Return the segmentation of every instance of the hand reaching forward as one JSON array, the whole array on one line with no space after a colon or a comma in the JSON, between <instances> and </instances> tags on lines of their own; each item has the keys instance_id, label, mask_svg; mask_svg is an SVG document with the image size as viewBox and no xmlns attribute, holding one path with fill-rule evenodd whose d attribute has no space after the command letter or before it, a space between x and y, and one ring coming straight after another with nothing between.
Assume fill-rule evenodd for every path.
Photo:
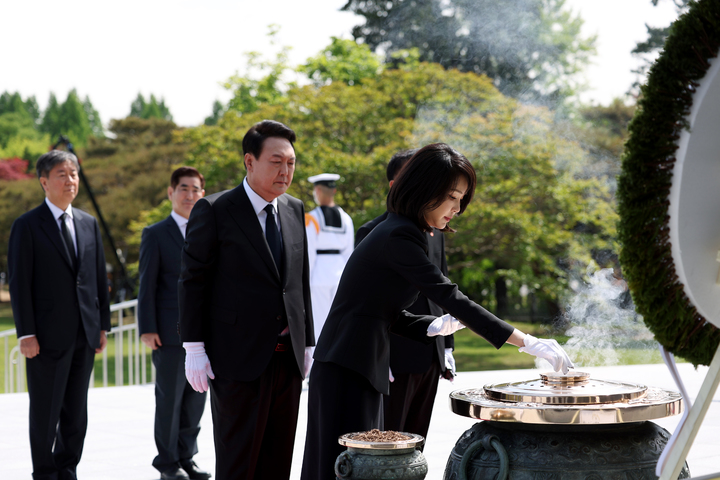
<instances>
[{"instance_id":1,"label":"hand reaching forward","mask_svg":"<svg viewBox=\"0 0 720 480\"><path fill-rule=\"evenodd\" d=\"M519 351L530 354L548 361L556 372L560 371L564 374L567 374L570 368L574 368L574 365L567 354L555 339L538 339L530 335L526 334L523 341L525 346L519 348Z\"/></svg>"}]
</instances>

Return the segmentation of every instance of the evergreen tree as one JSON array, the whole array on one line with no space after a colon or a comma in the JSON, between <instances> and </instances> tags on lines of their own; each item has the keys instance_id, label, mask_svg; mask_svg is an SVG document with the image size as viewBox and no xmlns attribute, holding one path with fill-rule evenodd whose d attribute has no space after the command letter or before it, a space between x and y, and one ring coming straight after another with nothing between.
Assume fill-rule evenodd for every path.
<instances>
[{"instance_id":1,"label":"evergreen tree","mask_svg":"<svg viewBox=\"0 0 720 480\"><path fill-rule=\"evenodd\" d=\"M159 105L155 97L151 93L150 100L146 105L140 117L144 119L155 118L162 118L162 114L160 110Z\"/></svg>"},{"instance_id":2,"label":"evergreen tree","mask_svg":"<svg viewBox=\"0 0 720 480\"><path fill-rule=\"evenodd\" d=\"M8 92L4 92L0 97L0 115L7 113L27 113L24 102L22 101L21 97L18 92L11 94Z\"/></svg>"},{"instance_id":3,"label":"evergreen tree","mask_svg":"<svg viewBox=\"0 0 720 480\"><path fill-rule=\"evenodd\" d=\"M216 125L220 119L224 114L226 110L222 103L216 100L213 105L212 110L212 114L204 120L204 124L209 126Z\"/></svg>"},{"instance_id":4,"label":"evergreen tree","mask_svg":"<svg viewBox=\"0 0 720 480\"><path fill-rule=\"evenodd\" d=\"M639 93L640 84L644 83L645 77L657 54L663 48L665 41L671 30L672 25L661 27L655 27L645 24L647 32L647 38L643 41L637 42L631 54L642 61L641 65L632 72L637 74L637 79L633 84L628 94L636 98ZM678 16L688 11L689 6L689 0L673 0ZM653 5L657 6L659 0L651 0Z\"/></svg>"},{"instance_id":5,"label":"evergreen tree","mask_svg":"<svg viewBox=\"0 0 720 480\"><path fill-rule=\"evenodd\" d=\"M86 107L87 105L93 112L93 121L97 125L100 121L96 111L95 112L87 96L85 102L81 101L75 88L69 92L64 103L59 104L54 94L50 94L48 105L44 113L40 126L41 131L49 134L53 141L61 135L67 136L71 142L77 145L86 145L89 138L96 134L91 123Z\"/></svg>"},{"instance_id":6,"label":"evergreen tree","mask_svg":"<svg viewBox=\"0 0 720 480\"><path fill-rule=\"evenodd\" d=\"M23 101L18 91L12 94L6 91L0 95L0 115L7 113L17 113L30 118L35 122L39 119L39 108L34 96L28 97L26 101Z\"/></svg>"},{"instance_id":7,"label":"evergreen tree","mask_svg":"<svg viewBox=\"0 0 720 480\"><path fill-rule=\"evenodd\" d=\"M25 102L25 109L31 117L36 124L39 121L41 114L39 106L34 95L27 98Z\"/></svg>"},{"instance_id":8,"label":"evergreen tree","mask_svg":"<svg viewBox=\"0 0 720 480\"><path fill-rule=\"evenodd\" d=\"M142 118L143 111L145 110L146 103L144 98L140 92L131 105L131 110L129 116L134 117Z\"/></svg>"},{"instance_id":9,"label":"evergreen tree","mask_svg":"<svg viewBox=\"0 0 720 480\"><path fill-rule=\"evenodd\" d=\"M420 53L420 60L438 63L447 68L487 75L503 94L518 98L554 104L555 100L564 98L578 89L572 77L585 66L594 50L595 37L583 38L580 34L582 19L563 10L564 0L348 0L342 10L351 11L365 18L365 24L354 27L353 35L376 51L384 51L392 62L393 53L416 47Z\"/></svg>"},{"instance_id":10,"label":"evergreen tree","mask_svg":"<svg viewBox=\"0 0 720 480\"><path fill-rule=\"evenodd\" d=\"M88 95L83 102L83 107L89 123L93 136L100 138L104 136L104 129L98 112L93 106Z\"/></svg>"},{"instance_id":11,"label":"evergreen tree","mask_svg":"<svg viewBox=\"0 0 720 480\"><path fill-rule=\"evenodd\" d=\"M158 108L160 112L161 116L160 118L170 121L172 121L173 117L169 110L169 108L165 105L164 98L161 97L161 99L158 105Z\"/></svg>"},{"instance_id":12,"label":"evergreen tree","mask_svg":"<svg viewBox=\"0 0 720 480\"><path fill-rule=\"evenodd\" d=\"M61 107L55 95L52 91L49 97L48 103L43 115L40 125L40 130L44 133L48 133L52 138L62 133L63 127L61 117L62 119Z\"/></svg>"},{"instance_id":13,"label":"evergreen tree","mask_svg":"<svg viewBox=\"0 0 720 480\"><path fill-rule=\"evenodd\" d=\"M166 105L163 98L158 102L154 94L150 95L149 101L146 101L142 94L138 92L138 95L131 105L131 111L129 116L145 119L156 118L172 121L172 115Z\"/></svg>"},{"instance_id":14,"label":"evergreen tree","mask_svg":"<svg viewBox=\"0 0 720 480\"><path fill-rule=\"evenodd\" d=\"M55 134L65 134L73 143L85 145L93 133L85 108L75 89L69 92L67 97L61 108L61 115L63 131Z\"/></svg>"},{"instance_id":15,"label":"evergreen tree","mask_svg":"<svg viewBox=\"0 0 720 480\"><path fill-rule=\"evenodd\" d=\"M28 97L24 102L19 93L3 92L0 96L0 159L20 157L26 160L34 160L47 149L49 139L41 133L38 121L40 111L34 96Z\"/></svg>"}]
</instances>

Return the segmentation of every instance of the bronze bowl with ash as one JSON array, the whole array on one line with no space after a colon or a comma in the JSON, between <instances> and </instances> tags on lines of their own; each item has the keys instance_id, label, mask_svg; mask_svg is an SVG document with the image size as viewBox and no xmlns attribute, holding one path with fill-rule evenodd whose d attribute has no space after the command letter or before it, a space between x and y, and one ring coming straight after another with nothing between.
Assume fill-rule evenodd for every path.
<instances>
[{"instance_id":1,"label":"bronze bowl with ash","mask_svg":"<svg viewBox=\"0 0 720 480\"><path fill-rule=\"evenodd\" d=\"M338 442L348 448L337 457L335 465L335 475L340 479L374 480L397 479L422 480L427 475L428 469L427 461L419 449L424 443L424 437L412 433L389 431L372 430L365 432L348 433L339 437Z\"/></svg>"}]
</instances>

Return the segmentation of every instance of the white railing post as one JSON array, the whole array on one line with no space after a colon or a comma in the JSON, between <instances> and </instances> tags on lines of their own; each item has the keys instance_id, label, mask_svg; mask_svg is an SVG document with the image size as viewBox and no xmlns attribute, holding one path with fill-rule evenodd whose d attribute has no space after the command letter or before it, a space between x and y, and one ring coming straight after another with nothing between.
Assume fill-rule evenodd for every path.
<instances>
[{"instance_id":1,"label":"white railing post","mask_svg":"<svg viewBox=\"0 0 720 480\"><path fill-rule=\"evenodd\" d=\"M127 331L128 379L128 385L135 385L148 383L147 366L147 354L152 351L145 347L140 338L136 314L137 300L130 300L109 306L111 313L118 312L118 325L107 332L108 346L114 341L115 353L115 386L124 386L124 347L125 341L123 337ZM4 392L8 393L14 391L20 392L25 391L25 358L20 354L18 344L10 350L8 341L11 336L16 337L17 334L15 328L0 332L4 345L4 353L1 360L5 364L4 379ZM102 353L102 387L108 387L108 347ZM125 324L125 309L132 309L133 324ZM150 364L150 382L154 383L156 376L154 365ZM96 370L93 365L90 382L90 388L94 387Z\"/></svg>"},{"instance_id":2,"label":"white railing post","mask_svg":"<svg viewBox=\"0 0 720 480\"><path fill-rule=\"evenodd\" d=\"M145 376L143 371L141 376L140 354L140 350L143 346L140 339L139 328L134 329L135 343L135 356L136 380L136 384L144 383ZM135 313L135 323L137 326L137 316Z\"/></svg>"},{"instance_id":3,"label":"white railing post","mask_svg":"<svg viewBox=\"0 0 720 480\"><path fill-rule=\"evenodd\" d=\"M25 383L26 378L25 373L25 356L21 354L18 349L17 369L18 373L17 386L18 384L17 392L24 392L26 388Z\"/></svg>"},{"instance_id":4,"label":"white railing post","mask_svg":"<svg viewBox=\"0 0 720 480\"><path fill-rule=\"evenodd\" d=\"M146 369L147 371L146 358L146 349L145 344L141 343L140 348L142 348L143 353L140 357L141 363L141 383L143 384L147 383L147 376Z\"/></svg>"},{"instance_id":5,"label":"white railing post","mask_svg":"<svg viewBox=\"0 0 720 480\"><path fill-rule=\"evenodd\" d=\"M5 365L4 374L4 393L9 393L9 388L10 384L9 379L9 337L5 335L4 340L4 367Z\"/></svg>"},{"instance_id":6,"label":"white railing post","mask_svg":"<svg viewBox=\"0 0 720 480\"><path fill-rule=\"evenodd\" d=\"M18 349L17 345L11 351L9 356L10 358L10 363L6 364L6 368L9 372L9 383L10 387L7 393L12 393L15 386L15 377L16 373L14 368L14 364L13 357Z\"/></svg>"},{"instance_id":7,"label":"white railing post","mask_svg":"<svg viewBox=\"0 0 720 480\"><path fill-rule=\"evenodd\" d=\"M118 332L116 338L117 339L115 356L116 360L116 386L120 386L124 385L124 375L123 366L124 354L123 321L122 308L118 312Z\"/></svg>"},{"instance_id":8,"label":"white railing post","mask_svg":"<svg viewBox=\"0 0 720 480\"><path fill-rule=\"evenodd\" d=\"M20 350L19 345L17 345L10 350L10 361L12 365L5 366L10 370L10 390L8 393L12 392L13 384L15 388L15 392L22 392L25 390L24 373L24 356L20 354Z\"/></svg>"},{"instance_id":9,"label":"white railing post","mask_svg":"<svg viewBox=\"0 0 720 480\"><path fill-rule=\"evenodd\" d=\"M107 387L108 385L108 348L105 348L102 353L102 369L103 383L103 387ZM110 333L109 331L108 334ZM109 340L108 343L109 345Z\"/></svg>"},{"instance_id":10,"label":"white railing post","mask_svg":"<svg viewBox=\"0 0 720 480\"><path fill-rule=\"evenodd\" d=\"M134 336L132 331L127 331L128 351L128 385L134 385L134 374L133 370L134 366L134 349L133 351L134 343Z\"/></svg>"}]
</instances>

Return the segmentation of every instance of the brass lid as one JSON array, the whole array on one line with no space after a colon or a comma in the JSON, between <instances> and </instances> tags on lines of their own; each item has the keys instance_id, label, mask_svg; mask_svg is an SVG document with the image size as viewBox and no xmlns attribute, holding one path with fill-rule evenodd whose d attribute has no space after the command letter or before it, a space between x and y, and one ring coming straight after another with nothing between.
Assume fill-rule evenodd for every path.
<instances>
[{"instance_id":1,"label":"brass lid","mask_svg":"<svg viewBox=\"0 0 720 480\"><path fill-rule=\"evenodd\" d=\"M508 402L516 402L569 405L601 404L605 403L624 402L637 398L645 394L647 387L643 385L593 379L590 379L590 374L582 372L572 372L566 375L552 372L541 374L539 379L519 382L488 385L484 387L485 393L490 399Z\"/></svg>"},{"instance_id":2,"label":"brass lid","mask_svg":"<svg viewBox=\"0 0 720 480\"><path fill-rule=\"evenodd\" d=\"M552 373L541 374L541 378L530 381L487 385L482 389L472 389L456 391L450 394L450 405L453 413L481 420L536 424L610 424L640 422L676 415L683 411L683 401L680 393L636 384L591 379L588 373L573 372L568 375Z\"/></svg>"}]
</instances>

